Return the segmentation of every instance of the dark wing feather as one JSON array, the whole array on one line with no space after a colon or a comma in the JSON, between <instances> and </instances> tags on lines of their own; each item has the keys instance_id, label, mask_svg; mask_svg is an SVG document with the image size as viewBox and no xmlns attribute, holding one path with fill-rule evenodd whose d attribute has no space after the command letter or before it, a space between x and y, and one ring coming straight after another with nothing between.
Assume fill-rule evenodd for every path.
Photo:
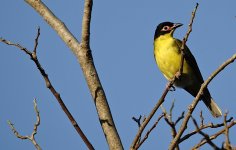
<instances>
[{"instance_id":1,"label":"dark wing feather","mask_svg":"<svg viewBox=\"0 0 236 150\"><path fill-rule=\"evenodd\" d=\"M188 47L185 45L184 50L184 58L187 63L191 66L192 66L194 72L198 80L202 83L204 82L203 78L200 71L196 61L194 57ZM179 47L180 48L181 48L182 42L181 40L177 39L176 40L177 44Z\"/></svg>"}]
</instances>

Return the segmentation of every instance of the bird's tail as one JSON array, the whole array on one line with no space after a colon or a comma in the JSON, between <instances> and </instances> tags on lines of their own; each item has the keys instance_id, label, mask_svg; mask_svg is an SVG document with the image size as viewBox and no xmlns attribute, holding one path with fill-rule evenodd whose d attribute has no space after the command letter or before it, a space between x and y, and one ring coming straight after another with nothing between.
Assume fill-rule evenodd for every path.
<instances>
[{"instance_id":1,"label":"bird's tail","mask_svg":"<svg viewBox=\"0 0 236 150\"><path fill-rule=\"evenodd\" d=\"M208 99L203 99L203 101L207 107L210 111L214 118L215 116L216 118L222 116L222 113L220 108L219 107L212 98L206 98Z\"/></svg>"}]
</instances>

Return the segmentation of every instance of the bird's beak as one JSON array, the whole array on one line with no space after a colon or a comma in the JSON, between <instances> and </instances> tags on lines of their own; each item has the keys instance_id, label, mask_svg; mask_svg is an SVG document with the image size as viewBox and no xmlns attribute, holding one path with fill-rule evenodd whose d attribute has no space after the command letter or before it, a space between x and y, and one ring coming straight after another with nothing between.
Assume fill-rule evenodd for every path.
<instances>
[{"instance_id":1,"label":"bird's beak","mask_svg":"<svg viewBox=\"0 0 236 150\"><path fill-rule=\"evenodd\" d=\"M182 23L175 23L172 28L175 29L183 25Z\"/></svg>"}]
</instances>

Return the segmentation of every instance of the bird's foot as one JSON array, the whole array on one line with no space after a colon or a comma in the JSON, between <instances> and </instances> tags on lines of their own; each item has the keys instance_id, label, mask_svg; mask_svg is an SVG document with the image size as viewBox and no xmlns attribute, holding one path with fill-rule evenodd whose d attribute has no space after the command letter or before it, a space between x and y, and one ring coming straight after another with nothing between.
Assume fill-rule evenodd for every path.
<instances>
[{"instance_id":1,"label":"bird's foot","mask_svg":"<svg viewBox=\"0 0 236 150\"><path fill-rule=\"evenodd\" d=\"M177 89L172 85L169 87L168 83L166 86L167 89L168 87L170 92L171 91L175 91Z\"/></svg>"},{"instance_id":2,"label":"bird's foot","mask_svg":"<svg viewBox=\"0 0 236 150\"><path fill-rule=\"evenodd\" d=\"M175 91L177 89L173 86L170 86L172 87L168 90L171 91Z\"/></svg>"}]
</instances>

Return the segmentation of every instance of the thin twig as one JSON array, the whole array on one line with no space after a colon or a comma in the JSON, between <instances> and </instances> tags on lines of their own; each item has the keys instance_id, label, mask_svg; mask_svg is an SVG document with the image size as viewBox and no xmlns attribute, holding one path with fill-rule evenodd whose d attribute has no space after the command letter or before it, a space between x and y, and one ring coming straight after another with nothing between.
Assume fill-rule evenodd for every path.
<instances>
[{"instance_id":1,"label":"thin twig","mask_svg":"<svg viewBox=\"0 0 236 150\"><path fill-rule=\"evenodd\" d=\"M184 49L189 36L192 31L193 20L194 20L197 9L199 4L197 2L194 10L193 10L191 19L189 25L188 30L185 36L182 41L181 50L181 58L179 72L180 77L183 71L184 57Z\"/></svg>"},{"instance_id":2,"label":"thin twig","mask_svg":"<svg viewBox=\"0 0 236 150\"><path fill-rule=\"evenodd\" d=\"M215 139L220 135L225 133L225 128L221 130L209 137L209 140L211 140ZM202 146L208 142L206 141L208 140L204 139L202 140L201 141L201 142L195 145L192 149L194 150L198 149ZM228 129L235 125L236 123L236 121L234 120L230 122L228 126L227 124L227 127Z\"/></svg>"},{"instance_id":3,"label":"thin twig","mask_svg":"<svg viewBox=\"0 0 236 150\"><path fill-rule=\"evenodd\" d=\"M224 115L224 119L225 133L225 139L226 137L225 142L225 149L227 150L231 150L232 149L229 138L229 129L227 125L227 113L228 115L227 111Z\"/></svg>"},{"instance_id":4,"label":"thin twig","mask_svg":"<svg viewBox=\"0 0 236 150\"><path fill-rule=\"evenodd\" d=\"M172 122L172 114L174 107L174 103L175 101L173 99L172 103L169 114L170 119Z\"/></svg>"},{"instance_id":5,"label":"thin twig","mask_svg":"<svg viewBox=\"0 0 236 150\"><path fill-rule=\"evenodd\" d=\"M2 38L0 38L0 42L2 42L8 45L14 46L20 49L26 53L26 54L30 56L31 60L34 62L41 74L45 81L47 87L51 92L54 96L60 105L62 109L67 116L73 126L76 130L77 132L81 137L89 149L92 150L94 149L92 145L87 138L72 115L68 109L67 108L62 99L60 95L55 89L51 83L51 82L47 74L41 65L37 57L36 49L38 44L38 39L40 34L39 34L40 29L38 29L38 33L36 39L34 48L33 52L30 51L19 44L12 43L12 42Z\"/></svg>"},{"instance_id":6,"label":"thin twig","mask_svg":"<svg viewBox=\"0 0 236 150\"><path fill-rule=\"evenodd\" d=\"M198 132L200 134L204 137L209 145L213 147L214 150L220 150L220 149L217 145L212 142L213 141L209 139L209 135L200 130L199 131L199 127L196 120L191 116L193 122L196 128L196 129Z\"/></svg>"},{"instance_id":7,"label":"thin twig","mask_svg":"<svg viewBox=\"0 0 236 150\"><path fill-rule=\"evenodd\" d=\"M38 27L36 39L35 37L35 43L33 51L33 53L36 53L37 48L38 44L38 42L40 34L40 27Z\"/></svg>"},{"instance_id":8,"label":"thin twig","mask_svg":"<svg viewBox=\"0 0 236 150\"><path fill-rule=\"evenodd\" d=\"M176 131L175 124L172 120L172 119L171 115L172 116L171 112L172 114L173 104L175 103L172 103L172 107L170 109L170 114L168 114L166 110L165 110L163 106L162 105L162 110L164 115L164 119L168 125L169 125L171 129L171 132L173 139L176 135Z\"/></svg>"},{"instance_id":9,"label":"thin twig","mask_svg":"<svg viewBox=\"0 0 236 150\"><path fill-rule=\"evenodd\" d=\"M131 118L137 123L139 128L140 128L141 124L141 120L142 116L140 115L138 119L134 117Z\"/></svg>"},{"instance_id":10,"label":"thin twig","mask_svg":"<svg viewBox=\"0 0 236 150\"><path fill-rule=\"evenodd\" d=\"M15 129L14 124L9 121L11 120L8 120L8 123L11 129L17 138L24 140L27 139L31 141L37 150L41 150L40 146L39 145L35 139L35 136L37 133L38 126L40 125L40 118L39 111L38 111L36 99L34 99L34 109L36 113L36 124L35 122L33 131L30 136L24 136L20 135L18 131Z\"/></svg>"},{"instance_id":11,"label":"thin twig","mask_svg":"<svg viewBox=\"0 0 236 150\"><path fill-rule=\"evenodd\" d=\"M207 124L200 126L198 130L196 130L194 130L187 134L182 137L179 141L179 143L183 142L184 141L197 133L199 132L197 131L200 130L200 131L208 128L218 128L224 126L224 123L215 124L211 123L210 123L208 124ZM226 122L231 122L233 118L232 116L230 119L226 120Z\"/></svg>"},{"instance_id":12,"label":"thin twig","mask_svg":"<svg viewBox=\"0 0 236 150\"><path fill-rule=\"evenodd\" d=\"M170 110L170 111L169 115L163 106L161 106L164 116L164 119L168 125L169 125L171 129L171 134L173 139L175 137L177 132L176 131L175 123L172 119L172 114L174 106L174 102L173 100ZM176 148L176 150L179 150L179 145L177 145Z\"/></svg>"},{"instance_id":13,"label":"thin twig","mask_svg":"<svg viewBox=\"0 0 236 150\"><path fill-rule=\"evenodd\" d=\"M2 42L8 45L17 47L18 48L26 53L26 54L31 55L31 52L29 51L24 47L23 47L19 44L12 43L12 42L5 39L1 37L0 40L0 42Z\"/></svg>"},{"instance_id":14,"label":"thin twig","mask_svg":"<svg viewBox=\"0 0 236 150\"><path fill-rule=\"evenodd\" d=\"M135 137L130 147L130 150L134 150L137 149L136 146L138 141L141 136L142 133L149 122L154 115L155 113L163 102L164 102L164 100L167 94L173 85L174 81L175 81L176 77L171 81L169 81L161 97L158 101L157 103L152 110L148 116L141 125L138 132Z\"/></svg>"},{"instance_id":15,"label":"thin twig","mask_svg":"<svg viewBox=\"0 0 236 150\"><path fill-rule=\"evenodd\" d=\"M180 116L179 116L175 122L175 127L178 123L178 122L184 118L184 113L186 112L183 111Z\"/></svg>"},{"instance_id":16,"label":"thin twig","mask_svg":"<svg viewBox=\"0 0 236 150\"><path fill-rule=\"evenodd\" d=\"M191 115L199 101L201 96L203 92L203 91L216 75L217 75L227 66L233 62L236 58L236 54L235 53L232 57L227 60L212 73L208 78L202 85L197 95L194 99L192 103L189 108L188 112L185 117L181 126L176 136L171 142L170 147L169 145L169 150L173 150L174 149L176 145L183 133L186 128L188 122L191 116Z\"/></svg>"},{"instance_id":17,"label":"thin twig","mask_svg":"<svg viewBox=\"0 0 236 150\"><path fill-rule=\"evenodd\" d=\"M155 129L156 127L159 122L164 116L164 114L161 114L158 118L157 120L153 125L147 132L142 140L136 145L136 149L138 149L146 140L147 138L148 140L149 134L153 131L154 127Z\"/></svg>"},{"instance_id":18,"label":"thin twig","mask_svg":"<svg viewBox=\"0 0 236 150\"><path fill-rule=\"evenodd\" d=\"M201 123L200 127L202 127L204 124L204 119L202 111L200 111L200 115Z\"/></svg>"}]
</instances>

